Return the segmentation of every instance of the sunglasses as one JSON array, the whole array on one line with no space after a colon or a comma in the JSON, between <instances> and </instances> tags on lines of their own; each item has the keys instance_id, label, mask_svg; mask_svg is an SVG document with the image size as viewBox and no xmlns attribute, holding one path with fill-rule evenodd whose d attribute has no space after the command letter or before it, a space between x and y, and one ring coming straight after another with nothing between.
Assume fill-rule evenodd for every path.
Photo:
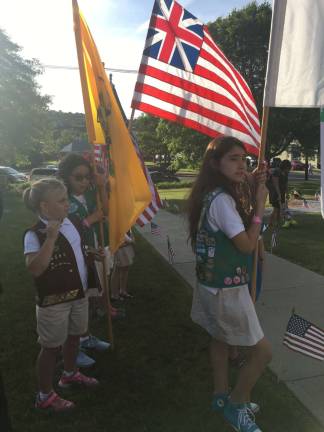
<instances>
[{"instance_id":1,"label":"sunglasses","mask_svg":"<svg viewBox=\"0 0 324 432\"><path fill-rule=\"evenodd\" d=\"M91 179L91 176L89 175L73 175L72 177L78 182L82 182L84 179L88 181L92 180Z\"/></svg>"}]
</instances>

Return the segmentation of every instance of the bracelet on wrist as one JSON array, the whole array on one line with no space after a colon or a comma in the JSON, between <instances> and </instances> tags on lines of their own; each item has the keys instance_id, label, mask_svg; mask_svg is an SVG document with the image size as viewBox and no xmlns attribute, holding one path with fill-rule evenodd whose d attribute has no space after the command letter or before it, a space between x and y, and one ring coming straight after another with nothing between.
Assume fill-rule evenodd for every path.
<instances>
[{"instance_id":1,"label":"bracelet on wrist","mask_svg":"<svg viewBox=\"0 0 324 432\"><path fill-rule=\"evenodd\" d=\"M262 223L262 219L258 216L254 215L252 218L252 223L255 224L260 224Z\"/></svg>"}]
</instances>

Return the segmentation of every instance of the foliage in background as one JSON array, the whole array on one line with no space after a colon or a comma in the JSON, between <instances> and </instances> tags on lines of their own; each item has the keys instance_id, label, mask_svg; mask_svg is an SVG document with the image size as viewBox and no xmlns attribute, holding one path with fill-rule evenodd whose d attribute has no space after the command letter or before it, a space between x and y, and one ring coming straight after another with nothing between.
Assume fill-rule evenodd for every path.
<instances>
[{"instance_id":1,"label":"foliage in background","mask_svg":"<svg viewBox=\"0 0 324 432\"><path fill-rule=\"evenodd\" d=\"M36 77L43 72L37 60L25 60L20 54L21 48L10 40L8 36L0 28L0 144L0 163L15 165L19 159L29 161L40 152L40 141L46 127L45 114L50 100L49 96L42 96L38 85L36 82Z\"/></svg>"},{"instance_id":2,"label":"foliage in background","mask_svg":"<svg viewBox=\"0 0 324 432\"><path fill-rule=\"evenodd\" d=\"M59 152L62 148L76 139L87 140L87 136L85 120L85 115L82 113L66 113L66 112L50 110L46 115L46 119L48 124L48 128L43 140L44 144L42 150L44 154L44 158L47 160L52 159L56 159Z\"/></svg>"}]
</instances>

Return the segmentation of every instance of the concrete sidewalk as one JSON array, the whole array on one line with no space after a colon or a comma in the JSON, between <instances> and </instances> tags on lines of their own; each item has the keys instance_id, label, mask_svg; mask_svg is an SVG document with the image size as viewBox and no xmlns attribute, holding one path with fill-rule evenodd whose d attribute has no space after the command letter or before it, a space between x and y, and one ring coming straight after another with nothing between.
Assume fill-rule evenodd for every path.
<instances>
[{"instance_id":1,"label":"concrete sidewalk","mask_svg":"<svg viewBox=\"0 0 324 432\"><path fill-rule=\"evenodd\" d=\"M282 343L283 336L293 307L297 313L324 329L324 277L276 256L267 254L264 272L264 280L263 291L257 304L257 311L265 334L272 344L273 350L273 360L269 368L288 386L295 395L324 426L324 411L323 407L324 383L324 362L315 360L288 349ZM194 256L187 242L186 223L183 216L172 214L164 210L160 210L153 221L161 228L161 236L153 236L150 231L150 224L139 230L140 234L168 261L168 254L166 236L168 235L175 254L173 267L192 288L195 282L195 261ZM304 253L312 253L306 249Z\"/></svg>"}]
</instances>

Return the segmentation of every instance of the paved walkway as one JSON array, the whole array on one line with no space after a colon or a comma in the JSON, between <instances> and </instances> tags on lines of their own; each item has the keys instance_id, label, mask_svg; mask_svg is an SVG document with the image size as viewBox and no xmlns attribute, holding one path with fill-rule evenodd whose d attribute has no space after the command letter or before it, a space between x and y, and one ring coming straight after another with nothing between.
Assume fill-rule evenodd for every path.
<instances>
[{"instance_id":1,"label":"paved walkway","mask_svg":"<svg viewBox=\"0 0 324 432\"><path fill-rule=\"evenodd\" d=\"M265 334L272 343L273 351L273 360L269 368L287 385L296 396L313 414L324 427L324 411L323 406L324 384L324 363L304 356L285 347L282 343L283 336L293 307L297 313L313 322L322 328L324 327L324 277L276 256L267 254L264 272L264 284L263 291L257 304L257 311ZM155 236L151 234L149 225L139 230L148 242L168 261L168 255L166 238L168 234L172 247L176 253L173 267L192 288L195 281L194 256L187 242L186 225L183 216L172 214L164 210L160 210L154 220L161 228L161 236ZM312 251L305 251L306 254Z\"/></svg>"}]
</instances>

